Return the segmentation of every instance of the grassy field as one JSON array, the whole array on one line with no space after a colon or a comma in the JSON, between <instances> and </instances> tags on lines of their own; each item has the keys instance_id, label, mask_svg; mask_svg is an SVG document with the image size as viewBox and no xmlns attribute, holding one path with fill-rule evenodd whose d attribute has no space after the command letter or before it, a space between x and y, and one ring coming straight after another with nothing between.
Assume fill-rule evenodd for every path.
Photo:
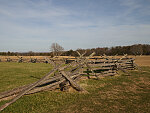
<instances>
[{"instance_id":1,"label":"grassy field","mask_svg":"<svg viewBox=\"0 0 150 113\"><path fill-rule=\"evenodd\" d=\"M149 55L145 56L147 55L139 56L135 56L131 55L133 56L127 56L130 57L135 58L135 63L136 61L137 65L142 66L150 66L150 56ZM24 60L25 59L29 61L30 61L30 58L44 59L46 57L44 56L30 56L32 57L28 56L22 56ZM60 60L62 58L74 58L76 57L68 56L59 56ZM6 59L8 56L0 56L0 58L2 61L6 61ZM9 55L9 59L10 58L14 60L14 58L17 62L18 57L16 56L10 56ZM116 56L116 58L120 58L123 56ZM51 56L45 56L49 58ZM101 56L97 56L95 57L99 57ZM112 57L111 55L110 57Z\"/></svg>"},{"instance_id":2,"label":"grassy field","mask_svg":"<svg viewBox=\"0 0 150 113\"><path fill-rule=\"evenodd\" d=\"M81 80L79 84L89 92L85 94L73 91L73 92L48 91L38 93L24 96L8 107L1 112L4 113L53 113L57 112L66 113L109 113L107 112L114 113L150 113L150 67L141 67L142 71L131 71L129 76L122 73L119 75L111 77L106 77L99 80L91 79ZM0 71L0 92L20 86L36 81L46 74L51 69L51 65L47 64L43 64L37 63L36 64L30 63L7 63L1 62L0 65L1 66ZM6 102L8 101L1 101L0 106Z\"/></svg>"},{"instance_id":3,"label":"grassy field","mask_svg":"<svg viewBox=\"0 0 150 113\"><path fill-rule=\"evenodd\" d=\"M135 62L140 66L150 66L150 56L138 56L134 58L136 59Z\"/></svg>"}]
</instances>

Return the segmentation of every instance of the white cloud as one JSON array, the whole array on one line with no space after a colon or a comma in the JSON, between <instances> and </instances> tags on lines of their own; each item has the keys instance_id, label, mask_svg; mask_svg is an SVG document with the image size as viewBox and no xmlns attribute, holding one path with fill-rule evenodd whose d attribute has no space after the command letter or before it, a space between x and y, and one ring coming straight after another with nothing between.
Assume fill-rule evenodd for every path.
<instances>
[{"instance_id":1,"label":"white cloud","mask_svg":"<svg viewBox=\"0 0 150 113\"><path fill-rule=\"evenodd\" d=\"M10 5L5 5L1 4L0 7L0 14L4 14L2 15L7 16L10 18L19 19L30 19L34 18L47 20L51 18L58 18L64 16L70 15L70 12L64 9L65 8L55 7L51 4L50 4L43 0L44 1L37 2L25 1L21 2L23 1L18 1L17 3L10 6L11 2L9 3L10 2L6 3Z\"/></svg>"},{"instance_id":2,"label":"white cloud","mask_svg":"<svg viewBox=\"0 0 150 113\"><path fill-rule=\"evenodd\" d=\"M72 10L68 10L67 8L53 5L52 1L47 2L42 0L37 2L33 2L28 0L14 0L15 2L6 1L3 5L0 1L0 45L1 51L31 51L29 50L36 51L49 51L49 47L52 42L57 42L63 46L67 49L88 48L106 46L123 45L127 45L137 43L150 43L150 24L145 25L142 22L137 24L134 17L127 16L135 10L140 9L144 10L138 2L134 0L124 0L120 1L122 6L129 7L124 9L124 13L120 13L117 17L98 15L93 19L80 19L83 13ZM123 23L122 25L117 22L124 18L129 21ZM84 16L88 16L88 10ZM142 14L141 10L139 10L139 13Z\"/></svg>"},{"instance_id":3,"label":"white cloud","mask_svg":"<svg viewBox=\"0 0 150 113\"><path fill-rule=\"evenodd\" d=\"M147 5L142 1L144 0L118 0L120 1L120 5L124 7L124 6L127 7L125 12L124 15L124 16L128 16L129 14L133 14L133 16L135 12L138 12L142 17L143 13L145 15L150 15L149 10L150 9L149 5Z\"/></svg>"}]
</instances>

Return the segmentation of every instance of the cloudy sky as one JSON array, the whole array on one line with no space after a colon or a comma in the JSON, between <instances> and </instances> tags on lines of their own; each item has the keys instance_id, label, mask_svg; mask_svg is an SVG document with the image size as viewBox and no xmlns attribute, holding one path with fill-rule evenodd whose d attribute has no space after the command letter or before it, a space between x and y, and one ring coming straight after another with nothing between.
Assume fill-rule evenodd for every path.
<instances>
[{"instance_id":1,"label":"cloudy sky","mask_svg":"<svg viewBox=\"0 0 150 113\"><path fill-rule=\"evenodd\" d=\"M14 51L25 52L30 51L41 52L45 52L49 51L50 45L55 42L59 44L65 48L65 50L81 48L107 47L136 44L140 43L143 44L150 44L150 0L0 0L0 51Z\"/></svg>"}]
</instances>

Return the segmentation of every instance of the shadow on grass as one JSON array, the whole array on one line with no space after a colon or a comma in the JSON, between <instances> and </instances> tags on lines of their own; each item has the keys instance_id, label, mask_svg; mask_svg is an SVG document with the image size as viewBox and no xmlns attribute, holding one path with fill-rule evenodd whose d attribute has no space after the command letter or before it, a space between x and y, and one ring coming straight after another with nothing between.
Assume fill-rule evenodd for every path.
<instances>
[{"instance_id":1,"label":"shadow on grass","mask_svg":"<svg viewBox=\"0 0 150 113\"><path fill-rule=\"evenodd\" d=\"M33 78L40 79L42 78L36 77L31 75L30 77Z\"/></svg>"}]
</instances>

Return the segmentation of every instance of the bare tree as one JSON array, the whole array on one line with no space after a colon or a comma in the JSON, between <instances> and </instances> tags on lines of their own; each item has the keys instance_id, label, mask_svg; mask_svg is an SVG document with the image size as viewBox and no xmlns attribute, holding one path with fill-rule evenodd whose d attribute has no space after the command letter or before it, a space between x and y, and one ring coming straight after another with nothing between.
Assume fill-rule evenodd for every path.
<instances>
[{"instance_id":1,"label":"bare tree","mask_svg":"<svg viewBox=\"0 0 150 113\"><path fill-rule=\"evenodd\" d=\"M53 56L57 56L61 55L64 49L64 48L57 43L52 43L50 49L51 52L53 52Z\"/></svg>"},{"instance_id":2,"label":"bare tree","mask_svg":"<svg viewBox=\"0 0 150 113\"><path fill-rule=\"evenodd\" d=\"M140 44L136 45L131 46L131 47L130 51L135 55L142 55L143 53L142 45Z\"/></svg>"}]
</instances>

